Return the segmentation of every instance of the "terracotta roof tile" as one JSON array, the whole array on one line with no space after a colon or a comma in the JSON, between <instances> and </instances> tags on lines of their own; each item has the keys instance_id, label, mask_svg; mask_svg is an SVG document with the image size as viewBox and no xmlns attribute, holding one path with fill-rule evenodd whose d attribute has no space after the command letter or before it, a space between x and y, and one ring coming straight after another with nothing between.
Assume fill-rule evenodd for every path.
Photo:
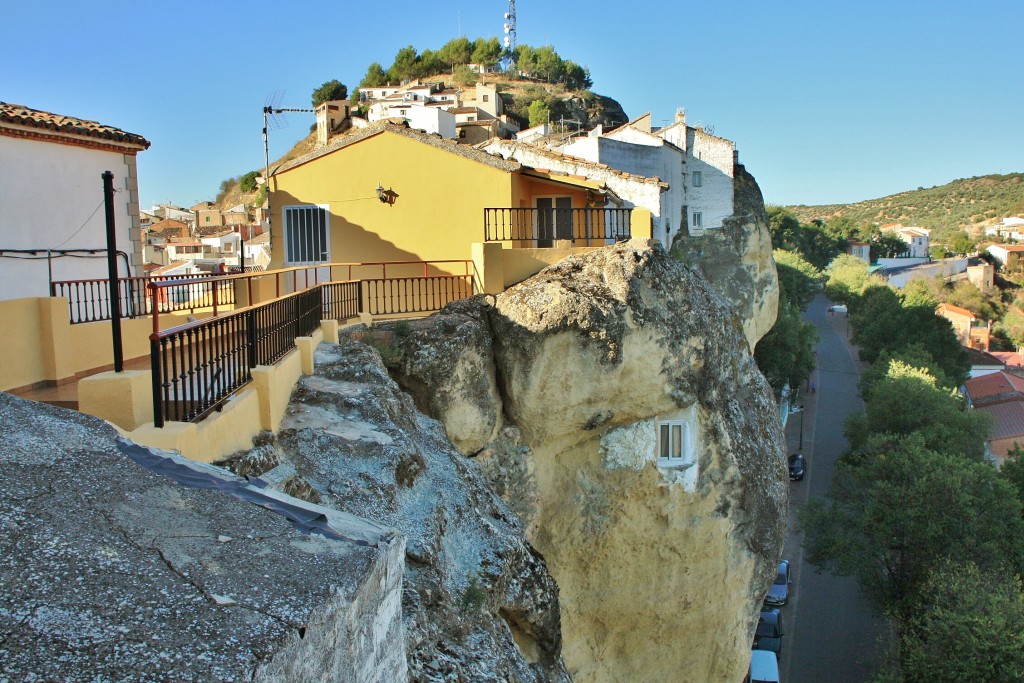
<instances>
[{"instance_id":1,"label":"terracotta roof tile","mask_svg":"<svg viewBox=\"0 0 1024 683\"><path fill-rule=\"evenodd\" d=\"M34 128L45 129L66 134L83 136L136 145L148 150L151 143L141 136L93 121L32 109L22 105L0 102L0 121Z\"/></svg>"},{"instance_id":2,"label":"terracotta roof tile","mask_svg":"<svg viewBox=\"0 0 1024 683\"><path fill-rule=\"evenodd\" d=\"M1014 400L977 408L980 411L987 413L993 417L993 425L991 439L1002 439L1017 436L1024 436L1024 400Z\"/></svg>"},{"instance_id":3,"label":"terracotta roof tile","mask_svg":"<svg viewBox=\"0 0 1024 683\"><path fill-rule=\"evenodd\" d=\"M966 380L965 386L970 399L975 405L1005 400L1014 394L1019 394L1024 398L1024 379L1003 371L1001 371Z\"/></svg>"}]
</instances>

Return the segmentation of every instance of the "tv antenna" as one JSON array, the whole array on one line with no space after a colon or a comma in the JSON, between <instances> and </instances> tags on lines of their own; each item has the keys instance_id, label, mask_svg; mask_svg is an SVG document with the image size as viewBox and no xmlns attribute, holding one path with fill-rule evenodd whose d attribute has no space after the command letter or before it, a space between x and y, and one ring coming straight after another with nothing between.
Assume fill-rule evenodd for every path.
<instances>
[{"instance_id":1,"label":"tv antenna","mask_svg":"<svg viewBox=\"0 0 1024 683\"><path fill-rule=\"evenodd\" d=\"M263 140L265 160L265 174L264 179L267 189L267 197L269 201L269 152L268 127L272 127L277 130L287 127L289 122L279 114L292 112L307 113L314 112L314 109L286 108L281 108L280 103L284 95L285 90L278 90L267 94L263 108Z\"/></svg>"}]
</instances>

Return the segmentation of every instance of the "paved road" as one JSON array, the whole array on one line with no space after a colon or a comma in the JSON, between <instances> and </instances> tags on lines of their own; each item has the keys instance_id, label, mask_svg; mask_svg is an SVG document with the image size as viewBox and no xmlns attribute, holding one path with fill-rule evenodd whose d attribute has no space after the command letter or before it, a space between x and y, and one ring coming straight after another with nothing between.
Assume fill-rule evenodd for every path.
<instances>
[{"instance_id":1,"label":"paved road","mask_svg":"<svg viewBox=\"0 0 1024 683\"><path fill-rule=\"evenodd\" d=\"M862 596L855 580L817 572L814 566L804 561L801 535L796 532L796 511L805 504L808 496L823 497L828 489L835 463L848 444L842 434L843 423L848 416L864 409L856 390L861 369L847 340L847 318L827 315L828 300L820 295L812 301L804 318L818 327L820 338L816 353L818 369L809 381L816 383L817 392L804 395L803 451L808 461L808 474L803 482L792 482L788 533L784 553L794 564L794 582L790 604L783 608L786 632L780 665L782 681L786 683L860 683L870 679L885 651L884 635L889 628ZM798 450L801 415L791 416L787 431L790 453Z\"/></svg>"}]
</instances>

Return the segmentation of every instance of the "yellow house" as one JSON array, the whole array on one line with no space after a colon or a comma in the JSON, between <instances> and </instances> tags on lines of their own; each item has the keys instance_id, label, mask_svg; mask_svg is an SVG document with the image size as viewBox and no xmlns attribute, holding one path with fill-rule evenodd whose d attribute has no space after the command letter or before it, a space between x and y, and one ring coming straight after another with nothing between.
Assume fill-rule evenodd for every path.
<instances>
[{"instance_id":1,"label":"yellow house","mask_svg":"<svg viewBox=\"0 0 1024 683\"><path fill-rule=\"evenodd\" d=\"M464 260L474 259L473 244L499 241L507 248L597 247L629 236L628 218L620 225L621 209L605 210L606 201L617 199L600 182L534 169L469 146L383 120L351 135L333 139L329 144L278 168L271 174L272 268L329 263Z\"/></svg>"}]
</instances>

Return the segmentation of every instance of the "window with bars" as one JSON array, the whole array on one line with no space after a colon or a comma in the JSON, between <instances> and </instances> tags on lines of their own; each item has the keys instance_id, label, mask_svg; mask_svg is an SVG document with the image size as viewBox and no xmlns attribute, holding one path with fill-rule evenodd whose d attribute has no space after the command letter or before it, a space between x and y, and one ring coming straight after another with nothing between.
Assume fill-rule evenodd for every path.
<instances>
[{"instance_id":1,"label":"window with bars","mask_svg":"<svg viewBox=\"0 0 1024 683\"><path fill-rule=\"evenodd\" d=\"M329 262L329 221L327 207L313 205L287 206L283 208L283 216L285 239L286 261L287 265L305 265Z\"/></svg>"}]
</instances>

